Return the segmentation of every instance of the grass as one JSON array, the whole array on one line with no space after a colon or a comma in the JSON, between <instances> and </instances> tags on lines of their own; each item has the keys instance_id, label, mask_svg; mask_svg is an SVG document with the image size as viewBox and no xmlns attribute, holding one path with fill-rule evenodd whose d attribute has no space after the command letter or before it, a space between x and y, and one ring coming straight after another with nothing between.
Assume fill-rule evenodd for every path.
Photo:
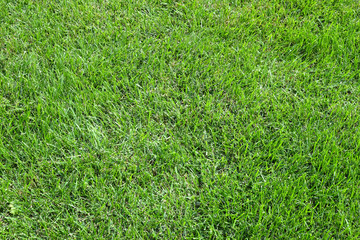
<instances>
[{"instance_id":1,"label":"grass","mask_svg":"<svg viewBox=\"0 0 360 240\"><path fill-rule=\"evenodd\" d=\"M0 0L0 239L288 239L360 239L360 103L360 6L357 0L202 0L188 1L174 0L130 1L63 0L51 1Z\"/></svg>"}]
</instances>

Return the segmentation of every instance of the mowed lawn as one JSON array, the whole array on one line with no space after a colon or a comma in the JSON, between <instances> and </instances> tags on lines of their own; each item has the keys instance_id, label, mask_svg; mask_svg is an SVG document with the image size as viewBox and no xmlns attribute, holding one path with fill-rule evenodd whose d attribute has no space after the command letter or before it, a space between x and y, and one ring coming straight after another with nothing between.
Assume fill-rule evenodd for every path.
<instances>
[{"instance_id":1,"label":"mowed lawn","mask_svg":"<svg viewBox=\"0 0 360 240\"><path fill-rule=\"evenodd\" d=\"M0 239L317 239L359 239L360 235L360 5L357 0L111 0L0 0Z\"/></svg>"}]
</instances>

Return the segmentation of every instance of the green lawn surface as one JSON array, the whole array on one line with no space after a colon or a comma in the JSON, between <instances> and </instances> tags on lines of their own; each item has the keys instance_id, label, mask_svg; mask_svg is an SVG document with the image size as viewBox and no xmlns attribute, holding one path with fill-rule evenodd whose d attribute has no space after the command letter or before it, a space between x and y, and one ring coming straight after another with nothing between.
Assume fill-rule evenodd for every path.
<instances>
[{"instance_id":1,"label":"green lawn surface","mask_svg":"<svg viewBox=\"0 0 360 240\"><path fill-rule=\"evenodd\" d=\"M360 239L360 2L355 0L58 0L0 0L0 239Z\"/></svg>"}]
</instances>

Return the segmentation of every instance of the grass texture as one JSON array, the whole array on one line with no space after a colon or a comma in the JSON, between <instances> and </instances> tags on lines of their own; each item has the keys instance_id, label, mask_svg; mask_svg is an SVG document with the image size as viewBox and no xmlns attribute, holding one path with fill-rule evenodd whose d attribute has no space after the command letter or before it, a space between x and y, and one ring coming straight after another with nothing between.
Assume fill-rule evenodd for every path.
<instances>
[{"instance_id":1,"label":"grass texture","mask_svg":"<svg viewBox=\"0 0 360 240\"><path fill-rule=\"evenodd\" d=\"M0 0L0 239L302 239L360 239L360 101L360 3L355 0L198 0L191 1L170 0Z\"/></svg>"}]
</instances>

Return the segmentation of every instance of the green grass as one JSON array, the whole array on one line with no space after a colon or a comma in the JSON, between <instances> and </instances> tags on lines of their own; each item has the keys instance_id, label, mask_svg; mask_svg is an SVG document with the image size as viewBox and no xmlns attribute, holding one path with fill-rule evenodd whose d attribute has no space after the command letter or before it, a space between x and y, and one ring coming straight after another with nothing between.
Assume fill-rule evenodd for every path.
<instances>
[{"instance_id":1,"label":"green grass","mask_svg":"<svg viewBox=\"0 0 360 240\"><path fill-rule=\"evenodd\" d=\"M197 0L193 1L159 0L155 1L125 0L98 1L92 0L0 0L0 239L7 239L240 239L360 239L360 3L355 0Z\"/></svg>"}]
</instances>

